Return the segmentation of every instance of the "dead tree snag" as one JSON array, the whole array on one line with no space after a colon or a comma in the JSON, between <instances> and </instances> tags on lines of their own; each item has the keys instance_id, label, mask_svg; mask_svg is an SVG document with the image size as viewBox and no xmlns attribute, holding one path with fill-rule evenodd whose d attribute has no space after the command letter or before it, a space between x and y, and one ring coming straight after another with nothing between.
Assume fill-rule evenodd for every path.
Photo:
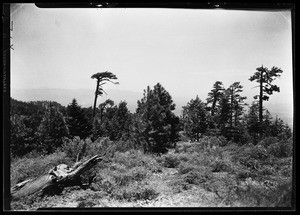
<instances>
[{"instance_id":1,"label":"dead tree snag","mask_svg":"<svg viewBox=\"0 0 300 215\"><path fill-rule=\"evenodd\" d=\"M29 179L20 183L16 184L15 186L11 188L11 199L17 199L21 197L32 195L42 195L47 193L51 193L57 191L57 189L62 189L69 186L80 185L80 175L92 168L98 162L103 160L102 156L97 155L84 162L76 162L73 167L69 167L65 164L60 164L52 169L46 174L41 176L34 179Z\"/></svg>"}]
</instances>

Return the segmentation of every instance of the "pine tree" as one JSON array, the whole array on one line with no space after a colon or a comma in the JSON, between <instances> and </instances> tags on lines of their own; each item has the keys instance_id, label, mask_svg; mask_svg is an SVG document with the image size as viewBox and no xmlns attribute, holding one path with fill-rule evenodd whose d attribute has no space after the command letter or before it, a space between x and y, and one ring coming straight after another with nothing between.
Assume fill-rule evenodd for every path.
<instances>
[{"instance_id":1,"label":"pine tree","mask_svg":"<svg viewBox=\"0 0 300 215\"><path fill-rule=\"evenodd\" d=\"M218 107L220 111L219 110L219 114L217 118L218 127L221 129L223 129L228 126L229 126L229 122L231 117L231 108L229 100L229 96L228 95L224 93L221 98L220 100L219 107Z\"/></svg>"},{"instance_id":2,"label":"pine tree","mask_svg":"<svg viewBox=\"0 0 300 215\"><path fill-rule=\"evenodd\" d=\"M264 115L263 118L262 129L264 133L264 137L267 137L272 136L272 118L270 112L267 110L266 110Z\"/></svg>"},{"instance_id":3,"label":"pine tree","mask_svg":"<svg viewBox=\"0 0 300 215\"><path fill-rule=\"evenodd\" d=\"M115 80L117 79L116 75L110 72L106 71L107 72L97 73L91 76L92 79L96 79L97 80L96 87L94 103L93 112L93 117L95 117L96 113L96 107L97 99L99 95L102 96L103 94L103 92L105 92L102 86L108 82L110 82L114 84L119 84L118 82L114 82L111 80Z\"/></svg>"},{"instance_id":4,"label":"pine tree","mask_svg":"<svg viewBox=\"0 0 300 215\"><path fill-rule=\"evenodd\" d=\"M292 137L292 131L290 127L286 124L284 124L283 120L279 118L277 115L275 119L271 124L271 135L279 138L280 139L286 140Z\"/></svg>"},{"instance_id":5,"label":"pine tree","mask_svg":"<svg viewBox=\"0 0 300 215\"><path fill-rule=\"evenodd\" d=\"M216 81L213 86L213 89L208 93L207 104L212 104L210 109L211 111L211 116L214 116L215 114L216 109L217 105L217 102L219 102L222 96L225 89L224 88L222 82L218 81Z\"/></svg>"},{"instance_id":6,"label":"pine tree","mask_svg":"<svg viewBox=\"0 0 300 215\"><path fill-rule=\"evenodd\" d=\"M129 129L131 121L131 115L127 107L127 103L125 101L121 101L118 105L118 106L113 104L115 103L111 100L109 99L99 105L100 113L94 118L93 131L94 131L93 135L93 139L95 139L101 136L105 136L110 138L109 139L113 141L122 139L128 139L129 137Z\"/></svg>"},{"instance_id":7,"label":"pine tree","mask_svg":"<svg viewBox=\"0 0 300 215\"><path fill-rule=\"evenodd\" d=\"M38 129L39 145L38 149L45 152L46 153L51 153L57 148L61 146L65 137L68 137L69 133L68 127L62 114L58 109L57 107L51 106L51 103L47 108L47 110L40 125Z\"/></svg>"},{"instance_id":8,"label":"pine tree","mask_svg":"<svg viewBox=\"0 0 300 215\"><path fill-rule=\"evenodd\" d=\"M112 121L113 121L115 125L113 125L117 128L117 132L116 139L128 139L130 135L131 116L131 114L127 107L127 103L125 101L121 101L118 105L118 106Z\"/></svg>"},{"instance_id":9,"label":"pine tree","mask_svg":"<svg viewBox=\"0 0 300 215\"><path fill-rule=\"evenodd\" d=\"M260 127L261 125L259 121L259 105L255 102L253 102L251 106L249 108L248 113L245 117L246 119L247 129L250 135L253 139L256 144L258 140L258 135L261 129Z\"/></svg>"},{"instance_id":10,"label":"pine tree","mask_svg":"<svg viewBox=\"0 0 300 215\"><path fill-rule=\"evenodd\" d=\"M199 141L200 135L202 135L206 130L208 126L208 122L207 117L208 115L206 111L205 104L200 100L198 96L196 96L196 99L192 99L187 105L183 107L182 122L183 120L184 129L186 133L191 139L196 139L194 140Z\"/></svg>"},{"instance_id":11,"label":"pine tree","mask_svg":"<svg viewBox=\"0 0 300 215\"><path fill-rule=\"evenodd\" d=\"M230 107L230 127L237 126L241 115L243 114L243 105L245 105L244 99L245 101L246 97L241 96L240 94L243 90L242 91L243 87L244 86L240 85L240 82L235 82L231 85L230 85L228 89L226 90L229 97Z\"/></svg>"},{"instance_id":12,"label":"pine tree","mask_svg":"<svg viewBox=\"0 0 300 215\"><path fill-rule=\"evenodd\" d=\"M74 98L71 103L67 106L67 117L66 122L69 130L69 134L71 138L78 136L82 139L84 139L91 135L92 131L92 127L85 115L83 110L78 104L76 99Z\"/></svg>"},{"instance_id":13,"label":"pine tree","mask_svg":"<svg viewBox=\"0 0 300 215\"><path fill-rule=\"evenodd\" d=\"M10 146L11 154L14 156L22 156L28 153L34 149L34 137L30 134L32 134L32 129L26 126L24 122L25 116L20 116L16 114L15 114L10 117L10 123L11 121L10 128Z\"/></svg>"},{"instance_id":14,"label":"pine tree","mask_svg":"<svg viewBox=\"0 0 300 215\"><path fill-rule=\"evenodd\" d=\"M251 81L255 81L259 83L259 89L260 87L259 95L254 96L254 99L259 99L259 122L262 123L263 121L263 101L268 101L269 99L269 95L272 95L274 91L275 92L280 92L280 88L276 85L270 84L278 77L280 77L280 73L284 72L280 68L274 67L271 68L271 70L265 67L261 66L256 69L258 71L254 73L255 74L248 79Z\"/></svg>"},{"instance_id":15,"label":"pine tree","mask_svg":"<svg viewBox=\"0 0 300 215\"><path fill-rule=\"evenodd\" d=\"M144 97L138 101L138 106L136 111L138 126L139 130L140 138L145 150L161 153L166 151L167 148L172 146L176 142L178 138L178 131L179 121L173 112L172 112L175 108L172 98L168 92L163 88L161 84L157 83L152 91L148 85L147 90L144 90Z\"/></svg>"}]
</instances>

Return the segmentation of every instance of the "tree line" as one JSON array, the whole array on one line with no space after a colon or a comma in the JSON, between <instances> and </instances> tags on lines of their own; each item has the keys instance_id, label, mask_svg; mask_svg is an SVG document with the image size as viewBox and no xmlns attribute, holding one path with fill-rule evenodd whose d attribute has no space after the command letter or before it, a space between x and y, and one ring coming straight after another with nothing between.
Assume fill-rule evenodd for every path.
<instances>
[{"instance_id":1,"label":"tree line","mask_svg":"<svg viewBox=\"0 0 300 215\"><path fill-rule=\"evenodd\" d=\"M67 107L51 101L23 102L11 99L10 149L13 156L22 156L31 152L37 152L45 154L51 153L63 145L65 141L78 137L82 139L90 138L93 142L100 138L106 137L113 141L131 142L133 146L142 148L147 152L164 153L169 148L175 147L177 141L198 141L204 135L224 136L228 140L241 144L252 142L254 144L266 137L277 137L281 139L289 139L292 135L292 131L282 120L277 117L273 120L268 110L263 108L263 102L268 100L270 95L274 92L279 92L280 88L272 83L283 71L275 66L271 69L261 66L248 80L258 82L259 94L254 96L254 100L251 105L245 103L246 97L242 95L243 87L239 82L235 82L226 88L221 81L217 81L213 84L212 89L208 94L206 101L202 101L198 96L187 103L183 108L181 116L177 116L173 113L175 106L171 96L161 84L157 83L152 89L149 85L144 91L143 97L137 101L137 109L133 114L128 110L126 101L121 101L118 105L109 99L96 106L97 98L105 93L103 86L106 82L119 83L112 81L118 78L110 72L98 73L91 77L97 79L94 103L93 107L85 108L81 107L74 98ZM246 106L249 106L248 111L244 111Z\"/></svg>"}]
</instances>

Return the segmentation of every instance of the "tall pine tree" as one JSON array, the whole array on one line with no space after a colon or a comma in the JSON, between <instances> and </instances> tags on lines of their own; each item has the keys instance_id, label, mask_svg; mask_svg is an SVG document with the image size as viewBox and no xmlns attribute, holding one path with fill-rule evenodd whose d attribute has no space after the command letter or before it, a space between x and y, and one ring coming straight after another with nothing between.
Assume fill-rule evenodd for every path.
<instances>
[{"instance_id":1,"label":"tall pine tree","mask_svg":"<svg viewBox=\"0 0 300 215\"><path fill-rule=\"evenodd\" d=\"M231 84L227 90L227 93L229 97L230 107L230 127L237 126L241 115L243 114L243 107L245 104L244 100L247 98L240 95L240 94L243 90L243 86L239 84L241 83L239 82L234 82L232 85Z\"/></svg>"},{"instance_id":2,"label":"tall pine tree","mask_svg":"<svg viewBox=\"0 0 300 215\"><path fill-rule=\"evenodd\" d=\"M213 89L208 93L207 104L211 104L210 111L211 109L211 116L214 116L216 110L217 104L220 100L222 96L225 89L224 88L222 82L218 81L216 81L213 86Z\"/></svg>"},{"instance_id":3,"label":"tall pine tree","mask_svg":"<svg viewBox=\"0 0 300 215\"><path fill-rule=\"evenodd\" d=\"M271 70L265 67L261 66L256 69L258 71L254 73L255 74L248 79L251 81L255 81L260 84L259 85L259 95L254 96L255 99L259 98L259 120L261 124L263 121L263 101L268 101L269 99L269 95L272 95L274 91L275 92L280 92L280 88L277 85L271 84L276 78L280 76L283 71L279 68L275 67L272 67Z\"/></svg>"}]
</instances>

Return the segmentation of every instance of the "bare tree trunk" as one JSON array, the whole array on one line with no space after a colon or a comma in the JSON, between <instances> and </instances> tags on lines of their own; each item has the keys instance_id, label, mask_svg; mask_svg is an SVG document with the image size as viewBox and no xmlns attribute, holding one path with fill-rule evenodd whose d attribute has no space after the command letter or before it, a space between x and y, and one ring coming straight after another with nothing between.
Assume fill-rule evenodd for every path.
<instances>
[{"instance_id":1,"label":"bare tree trunk","mask_svg":"<svg viewBox=\"0 0 300 215\"><path fill-rule=\"evenodd\" d=\"M259 135L261 139L263 134L262 128L263 116L263 71L261 71L260 78L260 88L259 103L259 123L260 121L259 126L260 126L259 131Z\"/></svg>"},{"instance_id":2,"label":"bare tree trunk","mask_svg":"<svg viewBox=\"0 0 300 215\"><path fill-rule=\"evenodd\" d=\"M261 124L263 120L263 71L261 71L260 78L260 88L259 103L259 120Z\"/></svg>"},{"instance_id":3,"label":"bare tree trunk","mask_svg":"<svg viewBox=\"0 0 300 215\"><path fill-rule=\"evenodd\" d=\"M100 79L97 79L97 83L96 87L95 96L93 110L93 117L95 117L96 110L96 106L98 94L99 88L99 83Z\"/></svg>"},{"instance_id":4,"label":"bare tree trunk","mask_svg":"<svg viewBox=\"0 0 300 215\"><path fill-rule=\"evenodd\" d=\"M95 164L104 159L98 155L97 155L84 162L76 162L72 168L70 168L65 164L60 164L49 171L48 174L43 175L34 179L30 179L17 184L11 190L11 199L18 199L18 198L35 194L44 194L48 192L55 191L59 187L64 187L76 185L81 185L78 181L80 179L80 175L92 168Z\"/></svg>"},{"instance_id":5,"label":"bare tree trunk","mask_svg":"<svg viewBox=\"0 0 300 215\"><path fill-rule=\"evenodd\" d=\"M230 89L231 94L230 105L230 127L234 126L233 125L233 105L234 107L233 103L233 99L234 95L233 88Z\"/></svg>"}]
</instances>

